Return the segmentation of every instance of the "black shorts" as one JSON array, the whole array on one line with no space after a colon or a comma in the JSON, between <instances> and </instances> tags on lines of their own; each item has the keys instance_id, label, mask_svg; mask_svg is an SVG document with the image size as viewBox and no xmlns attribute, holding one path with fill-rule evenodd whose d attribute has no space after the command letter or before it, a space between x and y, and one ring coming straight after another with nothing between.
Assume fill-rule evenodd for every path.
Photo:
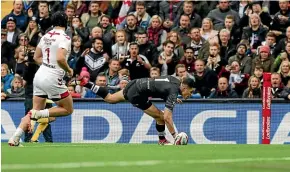
<instances>
[{"instance_id":1,"label":"black shorts","mask_svg":"<svg viewBox=\"0 0 290 172\"><path fill-rule=\"evenodd\" d=\"M137 85L136 80L130 81L123 91L124 96L127 101L128 101L134 106L142 110L145 110L149 108L152 104L152 103L148 98L148 97L145 93L141 94L143 93L138 89Z\"/></svg>"}]
</instances>

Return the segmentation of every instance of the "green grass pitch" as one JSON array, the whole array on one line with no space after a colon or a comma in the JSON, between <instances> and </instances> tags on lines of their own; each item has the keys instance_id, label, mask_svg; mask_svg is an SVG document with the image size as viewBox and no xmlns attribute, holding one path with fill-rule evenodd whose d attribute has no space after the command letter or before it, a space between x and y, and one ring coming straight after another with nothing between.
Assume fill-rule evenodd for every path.
<instances>
[{"instance_id":1,"label":"green grass pitch","mask_svg":"<svg viewBox=\"0 0 290 172\"><path fill-rule=\"evenodd\" d=\"M198 145L176 146L162 146L151 144L63 144L59 143L49 144L24 144L24 147L8 147L7 143L2 143L2 172L32 172L36 171L45 172L96 172L100 171L109 172L136 172L140 171L149 172L155 172L159 171L170 172L180 171L201 172L290 172L290 145Z\"/></svg>"}]
</instances>

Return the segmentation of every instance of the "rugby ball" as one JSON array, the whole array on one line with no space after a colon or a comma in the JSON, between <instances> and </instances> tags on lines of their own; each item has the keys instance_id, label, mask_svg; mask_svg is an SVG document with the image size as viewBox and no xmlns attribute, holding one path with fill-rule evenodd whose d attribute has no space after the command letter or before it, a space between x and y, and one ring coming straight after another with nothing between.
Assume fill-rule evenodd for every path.
<instances>
[{"instance_id":1,"label":"rugby ball","mask_svg":"<svg viewBox=\"0 0 290 172\"><path fill-rule=\"evenodd\" d=\"M176 137L174 143L176 145L187 145L188 143L188 137L186 133L184 132L180 132Z\"/></svg>"}]
</instances>

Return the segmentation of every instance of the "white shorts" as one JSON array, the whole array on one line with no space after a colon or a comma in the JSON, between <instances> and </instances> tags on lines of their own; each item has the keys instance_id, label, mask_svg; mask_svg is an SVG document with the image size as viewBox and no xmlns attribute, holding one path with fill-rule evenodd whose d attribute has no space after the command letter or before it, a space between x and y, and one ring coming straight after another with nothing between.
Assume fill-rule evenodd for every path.
<instances>
[{"instance_id":1,"label":"white shorts","mask_svg":"<svg viewBox=\"0 0 290 172\"><path fill-rule=\"evenodd\" d=\"M69 94L67 87L64 82L63 79L64 74L60 75L60 73L55 71L54 70L42 65L38 70L35 75L33 82L33 95L45 98L48 98L54 101L57 101L67 97Z\"/></svg>"}]
</instances>

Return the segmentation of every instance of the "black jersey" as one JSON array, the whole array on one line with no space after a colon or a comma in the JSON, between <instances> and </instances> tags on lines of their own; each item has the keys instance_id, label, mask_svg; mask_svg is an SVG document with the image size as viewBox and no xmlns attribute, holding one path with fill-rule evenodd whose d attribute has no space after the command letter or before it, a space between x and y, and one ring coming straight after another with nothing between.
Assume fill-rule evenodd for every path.
<instances>
[{"instance_id":1,"label":"black jersey","mask_svg":"<svg viewBox=\"0 0 290 172\"><path fill-rule=\"evenodd\" d=\"M151 102L147 99L150 97L163 99L166 102L164 106L172 111L177 100L177 97L180 91L179 86L180 86L180 82L177 78L170 76L161 76L163 77L153 78L143 78L134 80L128 84L124 90L124 94L125 98L131 102L134 105L144 110L150 107L148 103L149 102ZM147 102L147 106L144 107L144 106Z\"/></svg>"}]
</instances>

